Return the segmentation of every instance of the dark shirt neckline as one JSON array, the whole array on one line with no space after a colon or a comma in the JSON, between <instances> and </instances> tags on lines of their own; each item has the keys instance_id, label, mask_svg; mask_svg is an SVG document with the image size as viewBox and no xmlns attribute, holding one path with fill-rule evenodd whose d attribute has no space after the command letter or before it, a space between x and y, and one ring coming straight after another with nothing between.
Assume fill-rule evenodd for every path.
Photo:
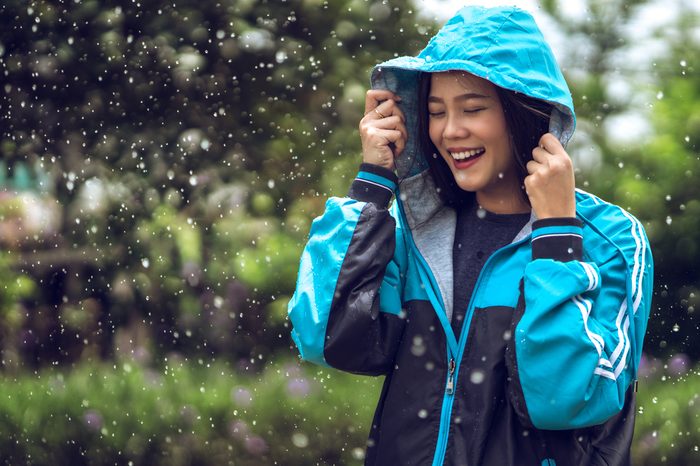
<instances>
[{"instance_id":1,"label":"dark shirt neckline","mask_svg":"<svg viewBox=\"0 0 700 466\"><path fill-rule=\"evenodd\" d=\"M469 215L474 215L480 220L495 223L518 223L523 221L523 219L528 220L531 216L531 212L520 213L502 214L495 213L487 210L475 203L470 210Z\"/></svg>"}]
</instances>

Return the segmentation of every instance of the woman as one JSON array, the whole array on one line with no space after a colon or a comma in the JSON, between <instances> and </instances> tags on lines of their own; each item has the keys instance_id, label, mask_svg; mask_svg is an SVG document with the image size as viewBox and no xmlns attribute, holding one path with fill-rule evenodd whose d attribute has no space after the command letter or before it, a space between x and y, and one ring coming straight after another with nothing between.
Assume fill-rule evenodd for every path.
<instances>
[{"instance_id":1,"label":"woman","mask_svg":"<svg viewBox=\"0 0 700 466\"><path fill-rule=\"evenodd\" d=\"M634 384L649 312L652 284L652 258L642 225L627 212L575 188L571 161L564 147L574 130L575 120L570 93L549 49L531 16L516 8L465 7L441 29L418 56L394 59L375 68L360 129L364 161L347 197L329 199L324 215L314 221L302 258L296 291L289 305L294 340L304 359L359 374L386 375L368 442L366 465L627 465L634 423Z\"/></svg>"}]
</instances>

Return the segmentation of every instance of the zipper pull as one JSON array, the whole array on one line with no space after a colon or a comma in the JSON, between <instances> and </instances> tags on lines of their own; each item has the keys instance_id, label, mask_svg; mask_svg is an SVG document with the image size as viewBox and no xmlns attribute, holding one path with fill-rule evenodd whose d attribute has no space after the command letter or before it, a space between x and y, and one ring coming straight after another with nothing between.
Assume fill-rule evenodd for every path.
<instances>
[{"instance_id":1,"label":"zipper pull","mask_svg":"<svg viewBox=\"0 0 700 466\"><path fill-rule=\"evenodd\" d=\"M446 389L446 393L451 395L454 391L454 374L456 366L456 364L454 358L450 358L448 369L449 370L449 374Z\"/></svg>"}]
</instances>

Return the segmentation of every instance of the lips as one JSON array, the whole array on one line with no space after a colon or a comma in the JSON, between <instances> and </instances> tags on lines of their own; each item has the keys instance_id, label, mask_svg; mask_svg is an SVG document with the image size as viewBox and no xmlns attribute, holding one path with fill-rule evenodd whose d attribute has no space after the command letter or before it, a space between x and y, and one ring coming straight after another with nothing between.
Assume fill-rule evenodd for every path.
<instances>
[{"instance_id":1,"label":"lips","mask_svg":"<svg viewBox=\"0 0 700 466\"><path fill-rule=\"evenodd\" d=\"M479 148L452 148L447 149L453 160L453 164L456 169L465 169L476 163L481 156L485 154L485 148L481 147Z\"/></svg>"}]
</instances>

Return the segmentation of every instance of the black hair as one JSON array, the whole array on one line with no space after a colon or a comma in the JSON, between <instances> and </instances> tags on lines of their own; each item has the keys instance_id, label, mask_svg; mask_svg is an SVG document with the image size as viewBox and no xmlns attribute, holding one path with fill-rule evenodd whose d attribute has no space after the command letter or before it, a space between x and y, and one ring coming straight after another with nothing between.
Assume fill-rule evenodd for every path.
<instances>
[{"instance_id":1,"label":"black hair","mask_svg":"<svg viewBox=\"0 0 700 466\"><path fill-rule=\"evenodd\" d=\"M541 136L548 132L550 117L553 107L551 103L516 92L495 86L496 92L502 106L508 132L510 136L517 177L520 183L523 200L529 204L529 200L524 190L524 180L528 173L526 167L527 162L532 160L532 151L539 143ZM474 193L464 191L458 186L450 169L433 144L429 136L429 128L428 99L430 91L431 74L423 72L419 75L418 115L418 128L421 154L427 162L431 176L435 182L439 194L446 205L456 208L466 206L474 202L475 197Z\"/></svg>"}]
</instances>

